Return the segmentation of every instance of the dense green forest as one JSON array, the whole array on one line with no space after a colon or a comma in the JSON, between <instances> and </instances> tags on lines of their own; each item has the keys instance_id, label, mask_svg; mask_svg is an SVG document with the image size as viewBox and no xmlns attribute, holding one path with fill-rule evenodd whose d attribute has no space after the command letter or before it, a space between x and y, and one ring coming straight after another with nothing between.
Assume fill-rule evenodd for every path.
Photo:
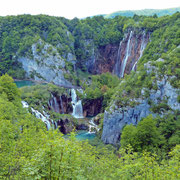
<instances>
[{"instance_id":1,"label":"dense green forest","mask_svg":"<svg viewBox=\"0 0 180 180\"><path fill-rule=\"evenodd\" d=\"M178 145L170 151L164 159L160 158L157 154L153 154L147 151L146 144L143 144L141 151L137 148L140 146L139 142L131 139L137 136L129 137L129 142L133 142L132 147L128 146L115 151L109 151L106 146L103 148L97 148L88 144L86 141L77 141L72 133L69 139L64 139L62 134L56 130L47 131L43 123L27 112L27 110L22 108L21 102L20 93L13 81L14 80L7 75L5 75L0 77L0 114L0 163L0 178L3 179L180 179L179 163L180 157L179 145ZM149 147L155 147L160 138L156 128L150 116L142 121L137 128L144 126L153 127L149 129L143 127L144 132L138 131L137 135L153 139ZM166 133L171 133L167 128L173 127L173 125L169 126L163 120L159 119L159 126L166 136L170 135ZM123 134L122 141L124 147L124 137L135 133L136 128L132 131L127 127ZM169 117L172 125L175 121L174 117ZM131 133L127 133L128 129L129 129ZM138 149L139 153L135 152Z\"/></svg>"},{"instance_id":2,"label":"dense green forest","mask_svg":"<svg viewBox=\"0 0 180 180\"><path fill-rule=\"evenodd\" d=\"M123 38L124 33L129 29L144 30L152 33L152 40L145 52L144 58L148 59L153 57L155 59L161 56L161 54L174 49L178 45L180 40L179 37L179 13L177 13L172 16L165 16L158 18L155 16L133 16L133 18L118 16L112 19L106 19L102 16L97 16L80 20L76 18L72 20L68 20L64 18L41 15L36 16L26 15L0 17L0 70L1 74L7 73L16 78L25 78L25 73L17 59L20 57L31 57L32 52L31 49L31 45L40 39L56 47L59 53L66 59L69 52L76 55L76 66L85 72L87 70L85 64L87 60L92 54L91 50L92 48L92 43L86 43L90 40L92 40L96 50L97 49L108 44L118 44ZM66 61L66 69L69 69L72 73L71 63ZM37 48L41 51L42 46ZM169 41L165 42L168 36ZM158 43L162 43L161 47ZM67 74L67 78L69 78Z\"/></svg>"}]
</instances>

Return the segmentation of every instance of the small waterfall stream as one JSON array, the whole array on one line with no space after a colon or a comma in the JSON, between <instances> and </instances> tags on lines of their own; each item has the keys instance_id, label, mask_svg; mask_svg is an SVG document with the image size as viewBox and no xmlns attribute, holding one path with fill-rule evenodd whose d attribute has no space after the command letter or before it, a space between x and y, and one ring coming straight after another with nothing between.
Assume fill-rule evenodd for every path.
<instances>
[{"instance_id":1,"label":"small waterfall stream","mask_svg":"<svg viewBox=\"0 0 180 180\"><path fill-rule=\"evenodd\" d=\"M50 121L53 121L49 119L50 116L44 111L43 110L43 114L31 107L32 114L33 112L34 114L36 117L36 118L40 119L46 124L47 128L48 131L51 127L51 125ZM27 102L23 101L21 102L23 106L23 108L28 108L29 106Z\"/></svg>"},{"instance_id":2,"label":"small waterfall stream","mask_svg":"<svg viewBox=\"0 0 180 180\"><path fill-rule=\"evenodd\" d=\"M92 118L89 122L89 132L87 133L95 133L99 131L100 130L96 124L94 122L94 118Z\"/></svg>"},{"instance_id":3,"label":"small waterfall stream","mask_svg":"<svg viewBox=\"0 0 180 180\"><path fill-rule=\"evenodd\" d=\"M72 116L74 116L76 118L83 118L83 110L81 100L77 100L77 95L75 89L71 89L71 94L72 102L71 102L73 107L73 111Z\"/></svg>"},{"instance_id":4,"label":"small waterfall stream","mask_svg":"<svg viewBox=\"0 0 180 180\"><path fill-rule=\"evenodd\" d=\"M140 58L142 57L144 49L146 48L147 43L145 38L146 34L144 30L143 32L143 37L140 49L140 55L138 59L135 63L132 68L132 71L135 71L136 65Z\"/></svg>"},{"instance_id":5,"label":"small waterfall stream","mask_svg":"<svg viewBox=\"0 0 180 180\"><path fill-rule=\"evenodd\" d=\"M114 68L114 74L116 74L119 78L120 74L120 67L121 61L120 60L121 50L121 46L124 39L120 42L118 50L117 60Z\"/></svg>"},{"instance_id":6,"label":"small waterfall stream","mask_svg":"<svg viewBox=\"0 0 180 180\"><path fill-rule=\"evenodd\" d=\"M60 95L60 103L61 109L61 113L64 114L64 110L62 98Z\"/></svg>"},{"instance_id":7,"label":"small waterfall stream","mask_svg":"<svg viewBox=\"0 0 180 180\"><path fill-rule=\"evenodd\" d=\"M52 94L51 93L51 98L48 103L50 107L55 111L53 112L60 113L60 109L59 104L57 101L57 98Z\"/></svg>"},{"instance_id":8,"label":"small waterfall stream","mask_svg":"<svg viewBox=\"0 0 180 180\"><path fill-rule=\"evenodd\" d=\"M53 104L52 104L54 108L55 112L59 113L59 105L55 96L53 96Z\"/></svg>"},{"instance_id":9,"label":"small waterfall stream","mask_svg":"<svg viewBox=\"0 0 180 180\"><path fill-rule=\"evenodd\" d=\"M126 48L126 53L124 59L123 59L120 71L120 77L123 78L124 77L124 73L127 62L128 59L131 51L129 50L131 49L130 44L131 38L133 33L131 30L128 41Z\"/></svg>"}]
</instances>

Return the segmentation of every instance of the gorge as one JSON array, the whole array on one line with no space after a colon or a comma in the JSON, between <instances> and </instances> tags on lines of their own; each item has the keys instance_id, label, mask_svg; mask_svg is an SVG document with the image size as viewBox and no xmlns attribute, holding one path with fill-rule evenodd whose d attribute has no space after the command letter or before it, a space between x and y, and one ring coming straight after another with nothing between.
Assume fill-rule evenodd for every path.
<instances>
[{"instance_id":1,"label":"gorge","mask_svg":"<svg viewBox=\"0 0 180 180\"><path fill-rule=\"evenodd\" d=\"M159 17L157 15L125 17L119 16L110 19L103 16L97 16L81 19L75 18L71 20L61 17L56 17L44 15L24 15L0 17L0 138L0 179L116 179L180 179L179 167L180 151L180 70L180 33L179 29L180 12L171 15Z\"/></svg>"},{"instance_id":2,"label":"gorge","mask_svg":"<svg viewBox=\"0 0 180 180\"><path fill-rule=\"evenodd\" d=\"M46 105L45 109L62 115L70 114L75 118L80 119L88 117L95 117L100 113L104 113L104 119L101 138L104 143L117 144L120 140L121 131L124 126L131 123L136 125L141 119L152 113L155 118L155 113L151 111L152 106L148 101L155 101L157 104L157 99L164 100L163 97L173 97L163 92L170 91L175 92L174 99L170 100L176 103L178 89L176 90L170 85L165 82L170 78L165 76L164 77L165 80L161 83L157 81L159 75L158 73L158 69L149 72L148 69L154 67L148 63L144 65L143 69L147 68L146 73L148 77L151 73L156 73L156 81L152 83L157 87L155 92L144 87L139 86L139 91L142 96L129 98L129 102L137 104L134 107L128 106L119 107L112 102L112 99L106 99L106 95L107 88L112 88L104 84L100 85L93 85L92 75L99 75L99 83L102 84L101 74L106 73L110 73L115 75L122 79L124 78L126 74L131 74L137 70L139 61L148 55L144 56L143 57L144 51L148 52L147 45L149 49L153 45L154 39L153 30L146 27L127 27L116 40L116 43L109 42L98 46L95 39L87 37L80 37L77 32L76 37L70 30L68 26L67 26L65 38L69 38L74 35L74 40L71 39L68 45L72 49L69 51L59 51L66 45L62 44L52 44L42 37L31 45L32 54L27 53L24 55L16 55L15 59L21 63L27 78L34 79L34 80L53 84L65 88L66 93L59 94L56 92L51 91L50 96L46 101ZM70 132L74 126L71 119L66 118L59 121L59 125L62 126L61 131L66 134ZM92 122L79 124L76 128L85 130ZM88 78L81 73L79 74L80 69L83 73L83 67L89 75ZM93 92L89 91L87 86L92 83ZM149 91L150 96L145 98L144 95ZM77 94L78 88L84 91ZM83 29L78 30L84 33ZM134 76L138 76L138 71ZM70 127L65 127L70 123ZM109 110L105 109L107 105ZM40 114L35 116L39 118ZM38 113L44 114L43 111ZM83 83L87 83L84 87ZM109 102L105 105L105 101ZM79 48L79 55L77 54ZM114 88L118 85L112 86ZM97 91L102 91L102 95L100 92ZM49 130L49 124L47 124ZM115 90L113 93L116 94ZM93 93L97 94L94 96ZM158 52L153 54L158 54ZM52 124L51 119L50 124Z\"/></svg>"}]
</instances>

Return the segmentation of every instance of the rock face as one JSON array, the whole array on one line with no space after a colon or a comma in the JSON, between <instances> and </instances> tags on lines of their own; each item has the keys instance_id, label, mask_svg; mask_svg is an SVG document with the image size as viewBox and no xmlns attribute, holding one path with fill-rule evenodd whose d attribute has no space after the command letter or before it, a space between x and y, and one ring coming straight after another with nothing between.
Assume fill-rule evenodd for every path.
<instances>
[{"instance_id":1,"label":"rock face","mask_svg":"<svg viewBox=\"0 0 180 180\"><path fill-rule=\"evenodd\" d=\"M57 113L64 114L71 114L72 112L72 107L71 100L72 102L71 98L64 95L60 96L57 96L52 94L52 98L49 100L48 105L50 110L52 110Z\"/></svg>"},{"instance_id":2,"label":"rock face","mask_svg":"<svg viewBox=\"0 0 180 180\"><path fill-rule=\"evenodd\" d=\"M88 68L89 72L90 72L94 74L99 74L109 72L113 72L113 68L115 65L117 57L118 47L117 45L113 45L109 44L105 46L99 48L88 62ZM92 58L92 62L91 60Z\"/></svg>"},{"instance_id":3,"label":"rock face","mask_svg":"<svg viewBox=\"0 0 180 180\"><path fill-rule=\"evenodd\" d=\"M130 73L132 69L135 69L136 64L138 61L142 56L144 49L145 49L150 37L150 34L143 31L136 32L135 30L129 30L129 32L125 34L124 38L123 39L120 43L119 46L118 53L115 66L114 65L113 73L117 75L119 77L123 77L125 73L128 74Z\"/></svg>"},{"instance_id":4,"label":"rock face","mask_svg":"<svg viewBox=\"0 0 180 180\"><path fill-rule=\"evenodd\" d=\"M71 120L73 119L64 118L66 119L61 119L57 121L57 125L61 133L62 132L63 134L67 134L71 132L76 129L77 130L88 130L89 128L87 123L81 123L83 122L79 123L75 123Z\"/></svg>"},{"instance_id":5,"label":"rock face","mask_svg":"<svg viewBox=\"0 0 180 180\"><path fill-rule=\"evenodd\" d=\"M66 119L62 120L63 119L59 120L58 119L57 124L58 125L60 132L62 132L63 134L67 134L71 132L72 132L75 126L74 125L70 120Z\"/></svg>"},{"instance_id":6,"label":"rock face","mask_svg":"<svg viewBox=\"0 0 180 180\"><path fill-rule=\"evenodd\" d=\"M91 55L87 60L86 62L86 66L89 72L95 74L99 74L107 72L111 72L119 77L123 77L124 73L129 74L133 68L134 71L136 69L136 65L138 61L142 56L144 50L150 38L150 34L142 30L131 30L129 29L124 35L124 39L120 41L119 45L108 44L108 45L95 49L92 43L91 44Z\"/></svg>"},{"instance_id":7,"label":"rock face","mask_svg":"<svg viewBox=\"0 0 180 180\"><path fill-rule=\"evenodd\" d=\"M178 90L171 86L170 82L169 84L169 79L165 74L163 78L158 76L155 66L152 66L150 62L149 62L144 65L144 66L147 70L146 69L147 73L156 72L157 81L156 82L157 86L157 90L151 90L149 91L150 95L149 98L145 98L144 94L146 89L144 88L141 89L141 97L137 99L133 100L137 102L137 105L133 107L128 107L130 106L118 108L112 103L110 108L109 111L105 111L104 115L103 130L102 136L101 138L104 143L109 144L116 144L119 142L122 129L126 124L132 124L136 125L141 119L151 114L154 116L156 116L155 112L151 112L151 110L152 106L148 103L150 101L157 106L162 102L166 102L166 103L169 108L169 109L176 110L180 109L180 102L179 104L177 100L178 94Z\"/></svg>"},{"instance_id":8,"label":"rock face","mask_svg":"<svg viewBox=\"0 0 180 180\"><path fill-rule=\"evenodd\" d=\"M89 100L83 104L83 111L84 117L86 117L95 116L101 112L102 107L102 103L103 99L101 98L97 99L95 99Z\"/></svg>"},{"instance_id":9,"label":"rock face","mask_svg":"<svg viewBox=\"0 0 180 180\"><path fill-rule=\"evenodd\" d=\"M103 128L102 139L104 143L109 144L116 144L119 142L122 129L126 124L132 124L136 125L141 119L141 118L145 117L151 113L150 110L150 106L147 101L146 99L145 101L143 101L137 106L133 108L131 107L122 108L117 111L110 113L106 111L105 110L104 117Z\"/></svg>"},{"instance_id":10,"label":"rock face","mask_svg":"<svg viewBox=\"0 0 180 180\"><path fill-rule=\"evenodd\" d=\"M55 84L62 86L71 86L72 84L64 78L64 73L67 73L64 68L65 68L65 63L64 59L60 56L56 49L51 45L46 43L41 40L38 41L38 42L32 45L32 56L26 57L22 57L18 58L18 61L21 62L23 67L26 72L27 76L34 79L35 80L41 81L52 82Z\"/></svg>"}]
</instances>

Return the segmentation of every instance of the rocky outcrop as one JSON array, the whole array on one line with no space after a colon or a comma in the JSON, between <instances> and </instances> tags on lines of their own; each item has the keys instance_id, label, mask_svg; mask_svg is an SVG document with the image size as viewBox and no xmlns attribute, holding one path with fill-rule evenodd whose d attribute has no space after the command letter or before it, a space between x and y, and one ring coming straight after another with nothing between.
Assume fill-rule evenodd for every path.
<instances>
[{"instance_id":1,"label":"rocky outcrop","mask_svg":"<svg viewBox=\"0 0 180 180\"><path fill-rule=\"evenodd\" d=\"M109 144L115 144L119 143L120 138L123 127L127 124L132 124L136 125L141 119L151 114L155 117L157 112L159 116L163 114L160 113L165 113L169 110L176 110L180 109L180 104L177 99L178 99L178 90L171 86L170 82L169 81L171 78L165 75L163 77L159 77L157 69L155 66L151 65L151 62L149 62L144 65L145 69L146 67L147 74L152 72L156 72L156 78L157 80L152 83L156 83L158 89L154 90L150 90L143 88L141 90L141 97L137 99L137 98L133 100L137 103L134 107L127 106L118 108L113 101L108 111L105 111L104 115L103 130L102 136L101 138L104 143ZM163 103L165 103L167 109L165 110L159 106ZM160 108L157 108L159 112L152 111L152 106L158 107ZM149 91L149 97L145 99L145 91ZM159 59L157 62L161 60L163 59Z\"/></svg>"},{"instance_id":2,"label":"rocky outcrop","mask_svg":"<svg viewBox=\"0 0 180 180\"><path fill-rule=\"evenodd\" d=\"M70 120L66 119L62 120L64 119L61 119L57 121L57 124L60 131L61 132L64 134L68 134L68 133L72 132L75 127L74 125Z\"/></svg>"},{"instance_id":3,"label":"rocky outcrop","mask_svg":"<svg viewBox=\"0 0 180 180\"><path fill-rule=\"evenodd\" d=\"M72 100L71 98L65 95L58 96L56 95L51 94L52 97L51 98L48 102L48 106L50 110L52 110L57 113L64 114L71 114L73 109L72 106L71 102Z\"/></svg>"},{"instance_id":4,"label":"rocky outcrop","mask_svg":"<svg viewBox=\"0 0 180 180\"><path fill-rule=\"evenodd\" d=\"M121 108L115 111L111 112L105 111L104 115L103 128L102 139L104 143L109 144L115 144L119 142L120 138L121 132L123 128L126 124L132 124L136 125L141 119L141 118L145 117L152 112L150 112L150 106L147 101L147 100L144 101L142 100L141 104L135 107L131 108L132 107Z\"/></svg>"},{"instance_id":5,"label":"rocky outcrop","mask_svg":"<svg viewBox=\"0 0 180 180\"><path fill-rule=\"evenodd\" d=\"M120 42L119 46L118 53L115 66L114 65L113 73L117 75L119 77L123 77L124 75L125 74L129 74L133 68L134 70L138 61L142 56L144 49L145 49L150 37L150 34L142 30L129 30L124 36L123 40Z\"/></svg>"},{"instance_id":6,"label":"rocky outcrop","mask_svg":"<svg viewBox=\"0 0 180 180\"><path fill-rule=\"evenodd\" d=\"M119 45L114 44L110 44L100 47L97 49L95 49L93 44L91 41L91 55L88 59L87 57L86 66L89 72L95 74L99 74L103 73L110 72L118 76L119 77L123 77L124 73L129 74L133 68L133 70L135 70L137 65L138 60L142 57L143 52L150 38L150 34L142 30L138 29L134 29L130 30L130 28L124 35L124 36L123 40L121 40Z\"/></svg>"},{"instance_id":7,"label":"rocky outcrop","mask_svg":"<svg viewBox=\"0 0 180 180\"><path fill-rule=\"evenodd\" d=\"M99 99L95 99L87 100L87 101L83 103L83 111L84 117L90 117L95 116L99 113L101 112L102 107L102 103L103 99L101 98L97 98Z\"/></svg>"},{"instance_id":8,"label":"rocky outcrop","mask_svg":"<svg viewBox=\"0 0 180 180\"><path fill-rule=\"evenodd\" d=\"M88 130L89 128L88 123L84 121L78 121L76 120L72 117L65 117L63 118L62 118L57 121L57 125L61 133L62 132L63 134L67 134L73 131L74 130Z\"/></svg>"},{"instance_id":9,"label":"rocky outcrop","mask_svg":"<svg viewBox=\"0 0 180 180\"><path fill-rule=\"evenodd\" d=\"M118 47L119 46L115 45L108 44L108 45L100 47L95 53L90 60L92 59L92 61L88 61L88 68L89 72L93 73L94 74L99 74L109 72L113 72L113 68L115 65L117 57Z\"/></svg>"},{"instance_id":10,"label":"rocky outcrop","mask_svg":"<svg viewBox=\"0 0 180 180\"><path fill-rule=\"evenodd\" d=\"M71 86L72 84L64 78L64 73L68 73L65 70L65 63L64 59L60 56L56 48L55 48L51 45L42 41L43 40L39 40L38 42L32 45L32 54L26 57L20 57L19 56L18 61L22 63L22 66L26 73L27 77L31 78L35 80L40 81L52 82L55 84L62 86Z\"/></svg>"}]
</instances>

